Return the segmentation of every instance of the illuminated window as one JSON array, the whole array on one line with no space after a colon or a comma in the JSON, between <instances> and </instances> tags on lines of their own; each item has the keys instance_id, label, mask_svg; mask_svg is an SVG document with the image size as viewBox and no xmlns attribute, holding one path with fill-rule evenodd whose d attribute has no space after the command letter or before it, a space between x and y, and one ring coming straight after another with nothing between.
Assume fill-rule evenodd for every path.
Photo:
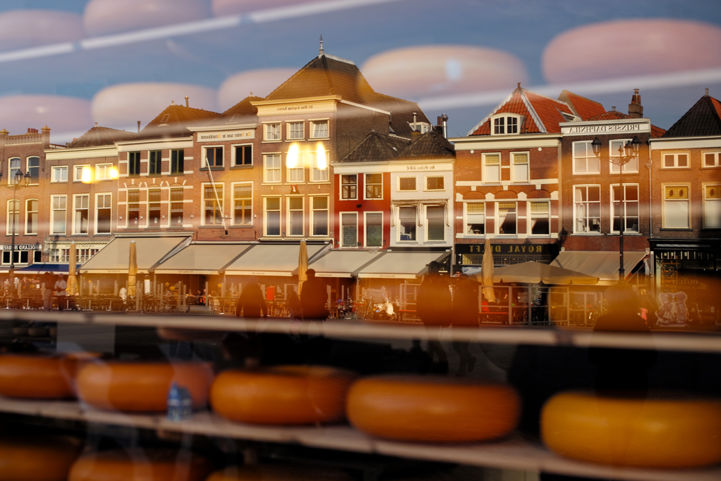
<instances>
[{"instance_id":1,"label":"illuminated window","mask_svg":"<svg viewBox=\"0 0 721 481\"><path fill-rule=\"evenodd\" d=\"M7 200L7 213L6 234L10 236L13 232L13 225L14 227L15 234L19 233L20 226L19 222L20 208L20 202L16 200Z\"/></svg>"},{"instance_id":2,"label":"illuminated window","mask_svg":"<svg viewBox=\"0 0 721 481\"><path fill-rule=\"evenodd\" d=\"M109 163L105 163L101 164L96 164L95 169L95 180L101 181L104 180L111 180L113 177L112 173L113 171L113 164Z\"/></svg>"},{"instance_id":3,"label":"illuminated window","mask_svg":"<svg viewBox=\"0 0 721 481\"><path fill-rule=\"evenodd\" d=\"M25 203L26 208L25 211L25 234L38 234L39 210L39 201L36 199L28 199Z\"/></svg>"},{"instance_id":4,"label":"illuminated window","mask_svg":"<svg viewBox=\"0 0 721 481\"><path fill-rule=\"evenodd\" d=\"M79 182L91 180L87 174L90 168L90 165L85 164L81 165L73 165L73 182Z\"/></svg>"},{"instance_id":5,"label":"illuminated window","mask_svg":"<svg viewBox=\"0 0 721 481\"><path fill-rule=\"evenodd\" d=\"M466 202L464 205L464 234L478 236L485 234L485 204L482 202Z\"/></svg>"},{"instance_id":6,"label":"illuminated window","mask_svg":"<svg viewBox=\"0 0 721 481\"><path fill-rule=\"evenodd\" d=\"M221 225L223 222L223 204L224 200L223 195L224 184L203 184L203 225Z\"/></svg>"},{"instance_id":7,"label":"illuminated window","mask_svg":"<svg viewBox=\"0 0 721 481\"><path fill-rule=\"evenodd\" d=\"M171 227L179 227L183 225L184 202L184 189L181 187L175 187L170 189L170 223Z\"/></svg>"},{"instance_id":8,"label":"illuminated window","mask_svg":"<svg viewBox=\"0 0 721 481\"><path fill-rule=\"evenodd\" d=\"M252 184L251 182L233 184L233 217L232 219L233 225L252 225L253 221L252 214Z\"/></svg>"},{"instance_id":9,"label":"illuminated window","mask_svg":"<svg viewBox=\"0 0 721 481\"><path fill-rule=\"evenodd\" d=\"M511 153L511 180L514 182L528 182L530 177L529 166L529 156L527 152L522 152L520 153Z\"/></svg>"},{"instance_id":10,"label":"illuminated window","mask_svg":"<svg viewBox=\"0 0 721 481\"><path fill-rule=\"evenodd\" d=\"M549 203L546 201L535 201L530 202L531 232L532 235L546 235L550 234L550 220Z\"/></svg>"},{"instance_id":11,"label":"illuminated window","mask_svg":"<svg viewBox=\"0 0 721 481\"><path fill-rule=\"evenodd\" d=\"M161 219L161 190L158 188L153 188L148 190L148 225L151 227L159 227Z\"/></svg>"},{"instance_id":12,"label":"illuminated window","mask_svg":"<svg viewBox=\"0 0 721 481\"><path fill-rule=\"evenodd\" d=\"M365 180L365 199L380 199L383 197L382 182L382 174L365 174L364 178Z\"/></svg>"},{"instance_id":13,"label":"illuminated window","mask_svg":"<svg viewBox=\"0 0 721 481\"><path fill-rule=\"evenodd\" d=\"M352 200L357 199L357 175L354 174L350 175L341 175L341 199L348 200Z\"/></svg>"},{"instance_id":14,"label":"illuminated window","mask_svg":"<svg viewBox=\"0 0 721 481\"><path fill-rule=\"evenodd\" d=\"M483 154L483 182L500 182L501 178L500 170L500 154Z\"/></svg>"},{"instance_id":15,"label":"illuminated window","mask_svg":"<svg viewBox=\"0 0 721 481\"><path fill-rule=\"evenodd\" d=\"M601 232L601 222L600 218L601 214L600 186L596 185L578 185L574 187L574 232L578 233L593 232Z\"/></svg>"},{"instance_id":16,"label":"illuminated window","mask_svg":"<svg viewBox=\"0 0 721 481\"><path fill-rule=\"evenodd\" d=\"M51 166L51 182L56 183L68 182L68 166Z\"/></svg>"},{"instance_id":17,"label":"illuminated window","mask_svg":"<svg viewBox=\"0 0 721 481\"><path fill-rule=\"evenodd\" d=\"M581 141L573 142L572 146L573 154L573 174L596 174L600 173L600 157L593 152L592 141Z\"/></svg>"},{"instance_id":18,"label":"illuminated window","mask_svg":"<svg viewBox=\"0 0 721 481\"><path fill-rule=\"evenodd\" d=\"M690 228L689 190L688 185L665 185L663 188L664 197L663 198L663 219L662 224L663 228L678 229L685 229Z\"/></svg>"},{"instance_id":19,"label":"illuminated window","mask_svg":"<svg viewBox=\"0 0 721 481\"><path fill-rule=\"evenodd\" d=\"M609 146L609 160L610 164L609 168L611 173L637 173L638 171L639 160L638 155L634 155L624 161L624 154L629 156L632 152L631 148L626 148L625 145L632 139L615 139L610 141Z\"/></svg>"}]
</instances>

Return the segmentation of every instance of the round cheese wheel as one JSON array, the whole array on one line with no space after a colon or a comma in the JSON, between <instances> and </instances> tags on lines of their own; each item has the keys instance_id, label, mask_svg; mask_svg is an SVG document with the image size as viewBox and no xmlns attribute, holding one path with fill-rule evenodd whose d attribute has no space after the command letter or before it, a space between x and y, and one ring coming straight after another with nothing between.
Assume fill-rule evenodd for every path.
<instances>
[{"instance_id":1,"label":"round cheese wheel","mask_svg":"<svg viewBox=\"0 0 721 481\"><path fill-rule=\"evenodd\" d=\"M166 410L168 392L173 382L187 389L191 395L193 408L200 408L206 405L208 397L208 391L212 382L213 374L210 366L204 363L190 362L179 363L111 361L89 363L80 369L76 381L78 396L89 405L103 409L129 411L161 412Z\"/></svg>"},{"instance_id":2,"label":"round cheese wheel","mask_svg":"<svg viewBox=\"0 0 721 481\"><path fill-rule=\"evenodd\" d=\"M317 366L278 366L260 370L227 370L218 375L211 388L210 399L213 410L220 415L230 420L249 423L283 425L295 425L337 421L344 418L346 393L354 378L352 373L331 367Z\"/></svg>"},{"instance_id":3,"label":"round cheese wheel","mask_svg":"<svg viewBox=\"0 0 721 481\"><path fill-rule=\"evenodd\" d=\"M244 466L230 467L223 470L212 473L205 481L323 481L350 481L353 479L347 474L341 471L334 469L327 469L311 466L268 466L259 465L255 466Z\"/></svg>"},{"instance_id":4,"label":"round cheese wheel","mask_svg":"<svg viewBox=\"0 0 721 481\"><path fill-rule=\"evenodd\" d=\"M509 386L497 384L483 384L469 380L424 376L376 376L361 379L354 383L349 391L347 403L347 416L351 423L357 428L372 435L390 439L414 441L453 442L480 441L504 436L516 427L520 413L520 399L515 390Z\"/></svg>"},{"instance_id":5,"label":"round cheese wheel","mask_svg":"<svg viewBox=\"0 0 721 481\"><path fill-rule=\"evenodd\" d=\"M81 445L76 438L64 437L29 437L12 435L14 436L0 438L0 481L66 481L69 469L80 453Z\"/></svg>"},{"instance_id":6,"label":"round cheese wheel","mask_svg":"<svg viewBox=\"0 0 721 481\"><path fill-rule=\"evenodd\" d=\"M597 395L589 392L569 391L557 394L548 400L543 408L541 416L541 434L545 445L558 454L574 459L618 466L665 468L697 467L721 462L721 400L696 398L666 395L647 399L643 396Z\"/></svg>"},{"instance_id":7,"label":"round cheese wheel","mask_svg":"<svg viewBox=\"0 0 721 481\"><path fill-rule=\"evenodd\" d=\"M109 451L82 455L72 466L67 481L198 481L203 480L210 469L210 464L206 459L187 452L180 452L161 450L142 450L137 449L128 451Z\"/></svg>"},{"instance_id":8,"label":"round cheese wheel","mask_svg":"<svg viewBox=\"0 0 721 481\"><path fill-rule=\"evenodd\" d=\"M53 399L73 397L74 393L72 385L72 371L68 370L70 363L62 357L32 354L1 354L0 359L0 395L11 397L38 399Z\"/></svg>"}]
</instances>

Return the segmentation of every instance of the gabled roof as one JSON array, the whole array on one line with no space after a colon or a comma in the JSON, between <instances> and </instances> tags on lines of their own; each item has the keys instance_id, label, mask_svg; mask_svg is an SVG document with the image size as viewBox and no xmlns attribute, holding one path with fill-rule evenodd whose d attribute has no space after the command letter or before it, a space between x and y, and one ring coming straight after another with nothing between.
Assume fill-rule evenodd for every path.
<instances>
[{"instance_id":1,"label":"gabled roof","mask_svg":"<svg viewBox=\"0 0 721 481\"><path fill-rule=\"evenodd\" d=\"M564 89L559 96L558 100L569 105L575 115L584 120L588 120L594 117L605 113L605 109L602 104Z\"/></svg>"},{"instance_id":2,"label":"gabled roof","mask_svg":"<svg viewBox=\"0 0 721 481\"><path fill-rule=\"evenodd\" d=\"M635 118L628 114L613 109L604 113L585 120L601 120L599 121L608 120L622 120ZM660 137L664 135L665 130L655 125L651 124L651 137L654 138Z\"/></svg>"},{"instance_id":3,"label":"gabled roof","mask_svg":"<svg viewBox=\"0 0 721 481\"><path fill-rule=\"evenodd\" d=\"M411 143L411 140L393 135L382 134L372 131L347 154L341 161L348 162L385 161L395 159L402 150Z\"/></svg>"},{"instance_id":4,"label":"gabled roof","mask_svg":"<svg viewBox=\"0 0 721 481\"><path fill-rule=\"evenodd\" d=\"M194 108L187 106L173 104L167 107L144 127L139 134L139 138L145 138L157 136L170 137L191 135L186 126L203 124L208 121L218 119L222 114L206 110Z\"/></svg>"},{"instance_id":5,"label":"gabled roof","mask_svg":"<svg viewBox=\"0 0 721 481\"><path fill-rule=\"evenodd\" d=\"M721 102L707 94L702 97L677 121L669 128L663 136L666 137L691 137L721 135Z\"/></svg>"},{"instance_id":6,"label":"gabled roof","mask_svg":"<svg viewBox=\"0 0 721 481\"><path fill-rule=\"evenodd\" d=\"M564 102L536 94L522 88L519 83L516 89L493 111L470 131L468 135L491 135L491 117L498 114L507 113L521 115L524 119L519 132L520 134L537 133L560 133L560 123L572 120L577 117L569 106Z\"/></svg>"},{"instance_id":7,"label":"gabled roof","mask_svg":"<svg viewBox=\"0 0 721 481\"><path fill-rule=\"evenodd\" d=\"M244 119L253 119L257 113L257 108L251 103L255 101L263 100L263 97L252 96L248 96L222 113L222 117L227 119L229 121L244 121Z\"/></svg>"},{"instance_id":8,"label":"gabled roof","mask_svg":"<svg viewBox=\"0 0 721 481\"><path fill-rule=\"evenodd\" d=\"M92 146L110 145L117 141L130 140L136 138L137 134L123 130L120 130L106 127L94 126L81 136L68 143L67 147L71 148L94 147Z\"/></svg>"},{"instance_id":9,"label":"gabled roof","mask_svg":"<svg viewBox=\"0 0 721 481\"><path fill-rule=\"evenodd\" d=\"M455 150L453 146L442 134L439 129L432 128L430 131L417 137L400 153L400 157L405 158L444 158L455 157Z\"/></svg>"}]
</instances>

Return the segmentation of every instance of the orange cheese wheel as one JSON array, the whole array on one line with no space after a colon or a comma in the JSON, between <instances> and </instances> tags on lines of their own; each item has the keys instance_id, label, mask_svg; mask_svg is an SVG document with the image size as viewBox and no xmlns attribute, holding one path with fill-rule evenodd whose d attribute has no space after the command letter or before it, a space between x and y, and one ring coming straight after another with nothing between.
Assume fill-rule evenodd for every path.
<instances>
[{"instance_id":1,"label":"orange cheese wheel","mask_svg":"<svg viewBox=\"0 0 721 481\"><path fill-rule=\"evenodd\" d=\"M267 466L260 465L256 466L246 466L230 467L223 470L212 473L205 481L350 481L353 479L347 474L341 471L334 469L325 469L312 466Z\"/></svg>"},{"instance_id":2,"label":"orange cheese wheel","mask_svg":"<svg viewBox=\"0 0 721 481\"><path fill-rule=\"evenodd\" d=\"M103 409L140 412L161 412L166 410L168 392L173 382L189 390L194 408L200 408L206 405L208 397L208 391L212 382L213 374L209 365L204 363L190 362L177 363L112 361L90 363L81 368L76 379L78 396L89 405Z\"/></svg>"},{"instance_id":3,"label":"orange cheese wheel","mask_svg":"<svg viewBox=\"0 0 721 481\"><path fill-rule=\"evenodd\" d=\"M696 398L666 395L647 399L640 396L598 395L588 392L570 391L557 394L548 400L543 408L541 416L541 434L545 445L558 454L574 459L618 466L665 468L698 467L721 462L721 400Z\"/></svg>"},{"instance_id":4,"label":"orange cheese wheel","mask_svg":"<svg viewBox=\"0 0 721 481\"><path fill-rule=\"evenodd\" d=\"M81 445L76 438L64 437L24 437L13 436L0 438L0 481L65 481L71 466L81 452Z\"/></svg>"},{"instance_id":5,"label":"orange cheese wheel","mask_svg":"<svg viewBox=\"0 0 721 481\"><path fill-rule=\"evenodd\" d=\"M337 421L344 418L346 393L355 376L349 372L324 366L278 366L261 370L228 370L218 375L211 388L210 399L213 410L220 415L230 420L249 423L283 425L295 425Z\"/></svg>"},{"instance_id":6,"label":"orange cheese wheel","mask_svg":"<svg viewBox=\"0 0 721 481\"><path fill-rule=\"evenodd\" d=\"M518 422L520 411L520 398L512 387L498 384L482 384L468 380L425 376L375 376L361 379L354 383L349 391L347 403L347 415L350 422L357 428L371 435L391 439L414 441L453 442L480 441L504 436L514 429Z\"/></svg>"},{"instance_id":7,"label":"orange cheese wheel","mask_svg":"<svg viewBox=\"0 0 721 481\"><path fill-rule=\"evenodd\" d=\"M210 470L210 464L206 459L187 452L179 452L160 450L131 450L129 451L110 451L83 455L72 465L67 481L202 481Z\"/></svg>"},{"instance_id":8,"label":"orange cheese wheel","mask_svg":"<svg viewBox=\"0 0 721 481\"><path fill-rule=\"evenodd\" d=\"M73 397L72 372L68 371L69 366L63 357L31 354L1 354L0 359L0 395L11 397L39 399L53 399Z\"/></svg>"}]
</instances>

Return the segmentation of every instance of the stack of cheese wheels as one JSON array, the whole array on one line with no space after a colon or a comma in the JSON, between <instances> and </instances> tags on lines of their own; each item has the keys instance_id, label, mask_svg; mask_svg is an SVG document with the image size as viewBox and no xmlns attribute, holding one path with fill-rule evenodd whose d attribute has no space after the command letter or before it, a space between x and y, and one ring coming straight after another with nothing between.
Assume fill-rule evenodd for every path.
<instances>
[{"instance_id":1,"label":"stack of cheese wheels","mask_svg":"<svg viewBox=\"0 0 721 481\"><path fill-rule=\"evenodd\" d=\"M77 439L68 437L35 437L14 435L0 438L0 481L65 481L71 466L81 452L81 444Z\"/></svg>"},{"instance_id":2,"label":"stack of cheese wheels","mask_svg":"<svg viewBox=\"0 0 721 481\"><path fill-rule=\"evenodd\" d=\"M216 413L230 420L249 423L281 425L297 425L338 421L344 418L346 393L354 378L353 374L347 371L325 366L277 366L269 368L256 370L227 370L217 376L211 388L210 397L211 406Z\"/></svg>"},{"instance_id":3,"label":"stack of cheese wheels","mask_svg":"<svg viewBox=\"0 0 721 481\"><path fill-rule=\"evenodd\" d=\"M279 466L260 465L256 466L246 466L230 467L223 470L212 473L205 481L350 481L354 479L344 472L336 469L326 469L310 466Z\"/></svg>"},{"instance_id":4,"label":"stack of cheese wheels","mask_svg":"<svg viewBox=\"0 0 721 481\"><path fill-rule=\"evenodd\" d=\"M109 451L82 455L72 466L66 481L130 481L134 480L151 481L202 481L210 470L210 464L207 459L188 452L180 452L161 450L146 450L135 449L127 451Z\"/></svg>"},{"instance_id":5,"label":"stack of cheese wheels","mask_svg":"<svg viewBox=\"0 0 721 481\"><path fill-rule=\"evenodd\" d=\"M424 376L387 376L366 377L355 382L348 393L347 408L348 419L356 428L375 436L396 440L442 442L462 442L479 441L501 437L508 434L516 427L520 413L520 399L515 390L509 386L498 384L484 384L470 380Z\"/></svg>"},{"instance_id":6,"label":"stack of cheese wheels","mask_svg":"<svg viewBox=\"0 0 721 481\"><path fill-rule=\"evenodd\" d=\"M541 416L541 434L545 445L558 454L574 459L610 465L655 468L676 468L704 466L721 462L721 400L675 395L662 395L653 398L639 395L599 395L589 392L569 391L556 394L544 405Z\"/></svg>"},{"instance_id":7,"label":"stack of cheese wheels","mask_svg":"<svg viewBox=\"0 0 721 481\"><path fill-rule=\"evenodd\" d=\"M74 393L73 386L74 364L61 356L55 356L32 354L1 354L0 359L0 395L12 397L35 399L55 399L73 397Z\"/></svg>"},{"instance_id":8,"label":"stack of cheese wheels","mask_svg":"<svg viewBox=\"0 0 721 481\"><path fill-rule=\"evenodd\" d=\"M78 373L76 380L78 396L89 405L102 409L141 412L161 412L166 410L168 391L173 383L186 388L191 395L193 408L200 408L206 405L213 374L211 367L207 363L191 362L170 363L166 362L146 362L113 361L90 363L82 367Z\"/></svg>"}]
</instances>

